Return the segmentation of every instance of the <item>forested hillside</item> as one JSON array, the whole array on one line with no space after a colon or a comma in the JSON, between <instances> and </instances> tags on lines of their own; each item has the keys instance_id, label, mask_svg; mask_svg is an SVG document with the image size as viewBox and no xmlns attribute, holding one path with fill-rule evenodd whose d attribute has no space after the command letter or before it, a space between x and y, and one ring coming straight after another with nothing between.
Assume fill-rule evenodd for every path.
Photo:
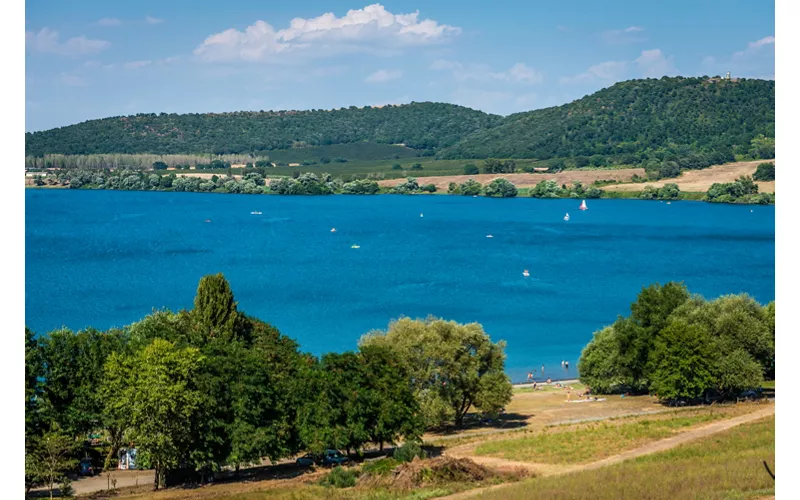
<instances>
[{"instance_id":1,"label":"forested hillside","mask_svg":"<svg viewBox=\"0 0 800 500\"><path fill-rule=\"evenodd\" d=\"M774 157L775 82L768 80L710 81L706 78L667 78L625 81L565 105L502 117L450 104L425 102L394 106L301 111L239 112L216 114L148 114L100 119L46 131L26 134L26 155L122 153L135 154L234 154L265 155L287 149L344 144L402 144L419 151L419 155L450 159L481 158L570 158L573 167L686 159L679 168L697 168L733 160L736 154L756 159Z\"/></svg>"},{"instance_id":2,"label":"forested hillside","mask_svg":"<svg viewBox=\"0 0 800 500\"><path fill-rule=\"evenodd\" d=\"M264 152L301 146L318 146L364 142L388 144L404 144L412 148L425 150L450 146L469 134L498 124L503 118L460 106L430 102L395 106L299 111L211 113L205 114L141 114L133 116L105 118L41 132L26 133L26 154L37 156L45 154L147 153L160 154L198 153L231 154Z\"/></svg>"},{"instance_id":3,"label":"forested hillside","mask_svg":"<svg viewBox=\"0 0 800 500\"><path fill-rule=\"evenodd\" d=\"M707 153L715 152L747 154L753 139L760 135L774 139L775 117L775 82L770 80L709 81L705 78L665 78L660 79L634 80L619 83L566 105L511 115L497 127L472 134L440 154L445 158L535 158L539 159L632 153L638 154L671 146L679 153L681 149Z\"/></svg>"}]
</instances>

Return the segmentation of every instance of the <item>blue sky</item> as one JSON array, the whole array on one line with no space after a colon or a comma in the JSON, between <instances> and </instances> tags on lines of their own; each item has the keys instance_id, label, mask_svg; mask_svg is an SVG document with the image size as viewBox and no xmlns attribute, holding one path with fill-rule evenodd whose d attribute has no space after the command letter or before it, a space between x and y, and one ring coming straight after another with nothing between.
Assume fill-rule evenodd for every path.
<instances>
[{"instance_id":1,"label":"blue sky","mask_svg":"<svg viewBox=\"0 0 800 500\"><path fill-rule=\"evenodd\" d=\"M174 0L125 2L30 0L26 3L26 131L43 130L95 118L140 113L221 112L243 110L321 109L418 101L450 102L502 115L566 103L624 79L673 75L694 76L730 73L734 76L774 79L775 10L772 2L698 0L663 2L619 1L536 2L532 1L386 1L379 4L352 1L253 1L213 2Z\"/></svg>"}]
</instances>

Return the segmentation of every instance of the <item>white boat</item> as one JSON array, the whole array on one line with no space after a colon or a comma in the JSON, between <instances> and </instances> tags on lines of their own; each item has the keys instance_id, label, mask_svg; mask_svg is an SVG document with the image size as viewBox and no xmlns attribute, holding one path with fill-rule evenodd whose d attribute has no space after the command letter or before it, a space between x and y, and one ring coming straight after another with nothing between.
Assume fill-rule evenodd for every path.
<instances>
[{"instance_id":1,"label":"white boat","mask_svg":"<svg viewBox=\"0 0 800 500\"><path fill-rule=\"evenodd\" d=\"M420 217L423 217L423 213L420 213Z\"/></svg>"},{"instance_id":2,"label":"white boat","mask_svg":"<svg viewBox=\"0 0 800 500\"><path fill-rule=\"evenodd\" d=\"M569 221L570 219L570 217L568 213L564 216L563 220L565 221Z\"/></svg>"},{"instance_id":3,"label":"white boat","mask_svg":"<svg viewBox=\"0 0 800 500\"><path fill-rule=\"evenodd\" d=\"M350 247L353 249L359 249L360 247L359 245L355 245L355 244Z\"/></svg>"},{"instance_id":4,"label":"white boat","mask_svg":"<svg viewBox=\"0 0 800 500\"><path fill-rule=\"evenodd\" d=\"M330 232L335 233L336 231L335 227L334 229L333 227Z\"/></svg>"},{"instance_id":5,"label":"white boat","mask_svg":"<svg viewBox=\"0 0 800 500\"><path fill-rule=\"evenodd\" d=\"M259 211L253 211L252 210L251 215L260 215L263 213Z\"/></svg>"},{"instance_id":6,"label":"white boat","mask_svg":"<svg viewBox=\"0 0 800 500\"><path fill-rule=\"evenodd\" d=\"M666 204L668 205L672 203L668 201Z\"/></svg>"},{"instance_id":7,"label":"white boat","mask_svg":"<svg viewBox=\"0 0 800 500\"><path fill-rule=\"evenodd\" d=\"M528 277L530 276L530 274L528 270L527 269L523 271L523 276Z\"/></svg>"},{"instance_id":8,"label":"white boat","mask_svg":"<svg viewBox=\"0 0 800 500\"><path fill-rule=\"evenodd\" d=\"M579 207L580 210L587 210L588 208L586 204L585 200L582 200L581 205Z\"/></svg>"},{"instance_id":9,"label":"white boat","mask_svg":"<svg viewBox=\"0 0 800 500\"><path fill-rule=\"evenodd\" d=\"M487 237L485 238L493 238L493 235L489 234L485 236Z\"/></svg>"}]
</instances>

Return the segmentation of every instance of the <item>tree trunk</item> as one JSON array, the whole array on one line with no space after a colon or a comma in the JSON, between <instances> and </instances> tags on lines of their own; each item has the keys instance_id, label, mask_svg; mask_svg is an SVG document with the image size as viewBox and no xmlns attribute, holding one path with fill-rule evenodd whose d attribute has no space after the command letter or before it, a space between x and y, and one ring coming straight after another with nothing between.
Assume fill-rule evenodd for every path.
<instances>
[{"instance_id":1,"label":"tree trunk","mask_svg":"<svg viewBox=\"0 0 800 500\"><path fill-rule=\"evenodd\" d=\"M379 451L382 452L384 447L384 443L385 442L381 441L379 443Z\"/></svg>"},{"instance_id":2,"label":"tree trunk","mask_svg":"<svg viewBox=\"0 0 800 500\"><path fill-rule=\"evenodd\" d=\"M159 484L159 479L160 475L159 472L159 468L157 465L154 472L155 474L154 481L154 485L153 489L154 491L158 490Z\"/></svg>"}]
</instances>

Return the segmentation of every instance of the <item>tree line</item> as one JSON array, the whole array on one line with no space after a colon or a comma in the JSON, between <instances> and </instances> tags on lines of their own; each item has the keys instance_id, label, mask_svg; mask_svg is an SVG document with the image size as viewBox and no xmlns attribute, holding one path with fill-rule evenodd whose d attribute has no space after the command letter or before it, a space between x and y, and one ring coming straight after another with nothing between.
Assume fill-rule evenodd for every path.
<instances>
[{"instance_id":1,"label":"tree line","mask_svg":"<svg viewBox=\"0 0 800 500\"><path fill-rule=\"evenodd\" d=\"M289 457L301 451L320 452L331 447L353 453L367 447L417 440L426 429L463 424L466 413L473 410L496 416L511 399L511 384L504 372L504 342L492 342L479 324L461 324L434 318L422 320L402 319L390 323L387 330L368 332L353 351L315 356L301 351L298 344L269 324L241 312L226 279L221 274L202 277L191 310L158 310L130 326L102 331L89 328L78 332L62 329L37 337L26 327L25 411L26 489L38 484L52 485L65 476L85 454L99 453L87 444L88 435L104 437L104 468L112 467L119 447L136 446L140 467L155 469L155 489L174 483L178 472L200 482L225 466L235 467Z\"/></svg>"},{"instance_id":2,"label":"tree line","mask_svg":"<svg viewBox=\"0 0 800 500\"><path fill-rule=\"evenodd\" d=\"M775 380L775 301L763 306L747 295L726 295L710 301L691 293L682 283L670 282L664 285L654 284L643 288L630 308L631 313L597 332L581 354L578 366L581 380L594 391L604 393L620 392L651 393L666 401L681 399L693 401L735 397L743 391L760 388L764 380Z\"/></svg>"},{"instance_id":3,"label":"tree line","mask_svg":"<svg viewBox=\"0 0 800 500\"><path fill-rule=\"evenodd\" d=\"M707 78L666 77L623 81L565 105L501 117L450 104L424 102L405 105L328 110L245 112L197 114L144 114L95 120L41 132L26 133L26 156L39 157L49 154L79 155L120 153L133 154L232 154L256 156L298 147L368 143L405 145L441 159L528 158L557 161L575 167L618 165L643 165L665 177L673 168L694 168L741 159L774 159L775 81L750 79L712 82Z\"/></svg>"},{"instance_id":4,"label":"tree line","mask_svg":"<svg viewBox=\"0 0 800 500\"><path fill-rule=\"evenodd\" d=\"M758 193L758 186L751 176L741 176L732 183L714 183L708 190L706 194L706 201L714 203L758 204L774 204L775 200L775 195L770 193ZM774 165L772 176L774 181Z\"/></svg>"}]
</instances>

